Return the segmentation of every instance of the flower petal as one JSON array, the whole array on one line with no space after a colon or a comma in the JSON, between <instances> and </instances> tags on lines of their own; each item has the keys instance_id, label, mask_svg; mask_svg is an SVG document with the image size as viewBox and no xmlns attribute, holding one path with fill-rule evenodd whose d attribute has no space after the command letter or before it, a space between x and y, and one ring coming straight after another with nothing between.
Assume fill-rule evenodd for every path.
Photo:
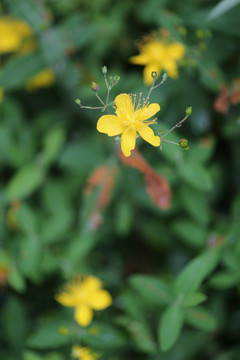
<instances>
[{"instance_id":1,"label":"flower petal","mask_svg":"<svg viewBox=\"0 0 240 360\"><path fill-rule=\"evenodd\" d=\"M143 71L144 79L144 80L147 85L151 85L153 83L153 79L151 75L153 71L157 72L158 77L159 76L162 70L162 66L158 65L160 64L153 63L149 63L151 64L146 65Z\"/></svg>"},{"instance_id":2,"label":"flower petal","mask_svg":"<svg viewBox=\"0 0 240 360\"><path fill-rule=\"evenodd\" d=\"M60 303L61 305L66 306L72 307L77 305L79 301L78 300L77 296L74 294L64 292L60 294L55 296L56 301Z\"/></svg>"},{"instance_id":3,"label":"flower petal","mask_svg":"<svg viewBox=\"0 0 240 360\"><path fill-rule=\"evenodd\" d=\"M183 44L179 43L173 43L168 46L167 51L168 56L173 58L174 59L178 60L182 58L184 56L185 52L185 46Z\"/></svg>"},{"instance_id":4,"label":"flower petal","mask_svg":"<svg viewBox=\"0 0 240 360\"><path fill-rule=\"evenodd\" d=\"M169 58L165 60L163 64L164 69L170 77L175 78L178 76L178 73L176 60Z\"/></svg>"},{"instance_id":5,"label":"flower petal","mask_svg":"<svg viewBox=\"0 0 240 360\"><path fill-rule=\"evenodd\" d=\"M150 118L156 114L160 109L160 108L159 104L155 103L153 103L146 107L144 107L136 111L133 116L136 121L141 121L146 120Z\"/></svg>"},{"instance_id":6,"label":"flower petal","mask_svg":"<svg viewBox=\"0 0 240 360\"><path fill-rule=\"evenodd\" d=\"M149 58L148 54L144 53L139 55L131 57L130 57L129 61L134 64L139 65L145 65L149 62Z\"/></svg>"},{"instance_id":7,"label":"flower petal","mask_svg":"<svg viewBox=\"0 0 240 360\"><path fill-rule=\"evenodd\" d=\"M132 151L135 147L136 139L136 131L134 128L130 127L128 127L123 133L121 137L121 148L123 153L125 157L129 157L131 154L131 149Z\"/></svg>"},{"instance_id":8,"label":"flower petal","mask_svg":"<svg viewBox=\"0 0 240 360\"><path fill-rule=\"evenodd\" d=\"M155 136L155 135L152 129L148 126L144 124L137 126L137 130L143 139L151 144L151 145L156 146L160 146L160 140L159 136Z\"/></svg>"},{"instance_id":9,"label":"flower petal","mask_svg":"<svg viewBox=\"0 0 240 360\"><path fill-rule=\"evenodd\" d=\"M82 305L77 306L75 310L74 317L76 321L77 321L79 325L83 326L87 326L91 323L93 315L93 313L90 307L84 304L80 304Z\"/></svg>"},{"instance_id":10,"label":"flower petal","mask_svg":"<svg viewBox=\"0 0 240 360\"><path fill-rule=\"evenodd\" d=\"M91 296L88 297L87 302L89 306L95 310L102 310L106 308L112 304L112 298L110 294L105 290L100 290L100 289L92 293Z\"/></svg>"},{"instance_id":11,"label":"flower petal","mask_svg":"<svg viewBox=\"0 0 240 360\"><path fill-rule=\"evenodd\" d=\"M115 99L116 109L116 113L119 118L123 121L123 125L125 120L128 123L130 121L134 112L134 108L131 97L128 94L124 93L123 94L119 94Z\"/></svg>"},{"instance_id":12,"label":"flower petal","mask_svg":"<svg viewBox=\"0 0 240 360\"><path fill-rule=\"evenodd\" d=\"M97 123L97 129L99 132L107 134L109 136L115 136L121 134L125 129L124 123L122 122L120 118L114 115L105 115L100 117Z\"/></svg>"}]
</instances>

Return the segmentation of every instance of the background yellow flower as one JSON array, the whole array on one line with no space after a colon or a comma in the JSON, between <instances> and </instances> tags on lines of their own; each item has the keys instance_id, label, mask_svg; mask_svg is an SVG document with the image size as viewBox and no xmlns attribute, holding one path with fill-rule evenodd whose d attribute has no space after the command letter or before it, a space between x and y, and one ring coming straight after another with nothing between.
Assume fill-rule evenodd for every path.
<instances>
[{"instance_id":1,"label":"background yellow flower","mask_svg":"<svg viewBox=\"0 0 240 360\"><path fill-rule=\"evenodd\" d=\"M139 46L140 54L136 56L131 57L130 60L133 64L145 66L144 71L144 80L147 85L150 85L153 81L151 74L154 70L159 76L163 70L172 78L176 78L178 75L177 61L181 59L185 53L185 46L181 43L173 43L169 44L164 41L160 41L156 39L152 39L146 42L145 42Z\"/></svg>"},{"instance_id":2,"label":"background yellow flower","mask_svg":"<svg viewBox=\"0 0 240 360\"><path fill-rule=\"evenodd\" d=\"M53 85L55 81L55 76L54 72L50 69L45 69L30 79L26 85L26 89L30 91L34 91L40 88L44 88L49 87Z\"/></svg>"},{"instance_id":3,"label":"background yellow flower","mask_svg":"<svg viewBox=\"0 0 240 360\"><path fill-rule=\"evenodd\" d=\"M97 359L97 357L96 355L92 353L91 349L87 347L83 347L76 345L72 347L72 356L78 358L78 360L93 360Z\"/></svg>"},{"instance_id":4,"label":"background yellow flower","mask_svg":"<svg viewBox=\"0 0 240 360\"><path fill-rule=\"evenodd\" d=\"M63 290L60 294L56 296L56 300L62 305L71 307L75 307L75 312L74 317L77 322L82 326L87 326L91 323L93 315L93 310L102 310L106 308L112 304L112 299L110 294L105 290L101 289L101 281L97 278L93 276L88 276L83 279L82 280L80 276L71 282L67 283Z\"/></svg>"},{"instance_id":5,"label":"background yellow flower","mask_svg":"<svg viewBox=\"0 0 240 360\"><path fill-rule=\"evenodd\" d=\"M21 20L15 19L8 16L2 16L4 17L0 17L0 53L3 54L18 51L20 50L24 40L25 39L30 36L33 32L30 26L25 22Z\"/></svg>"}]
</instances>

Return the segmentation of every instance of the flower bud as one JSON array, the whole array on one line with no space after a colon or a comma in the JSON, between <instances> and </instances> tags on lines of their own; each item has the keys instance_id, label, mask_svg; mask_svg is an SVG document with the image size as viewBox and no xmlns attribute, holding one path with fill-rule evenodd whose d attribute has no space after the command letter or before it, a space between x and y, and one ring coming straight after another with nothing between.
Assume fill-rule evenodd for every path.
<instances>
[{"instance_id":1,"label":"flower bud","mask_svg":"<svg viewBox=\"0 0 240 360\"><path fill-rule=\"evenodd\" d=\"M151 75L154 80L157 76L157 72L156 71L152 71Z\"/></svg>"},{"instance_id":2,"label":"flower bud","mask_svg":"<svg viewBox=\"0 0 240 360\"><path fill-rule=\"evenodd\" d=\"M192 107L191 106L185 109L187 110L185 111L186 115L191 115L192 113Z\"/></svg>"},{"instance_id":3,"label":"flower bud","mask_svg":"<svg viewBox=\"0 0 240 360\"><path fill-rule=\"evenodd\" d=\"M114 81L119 81L120 80L120 76L116 75L114 77Z\"/></svg>"},{"instance_id":4,"label":"flower bud","mask_svg":"<svg viewBox=\"0 0 240 360\"><path fill-rule=\"evenodd\" d=\"M80 99L75 99L75 103L79 105L81 105L81 103Z\"/></svg>"},{"instance_id":5,"label":"flower bud","mask_svg":"<svg viewBox=\"0 0 240 360\"><path fill-rule=\"evenodd\" d=\"M93 92L97 92L99 88L98 84L94 82L92 82L91 89Z\"/></svg>"},{"instance_id":6,"label":"flower bud","mask_svg":"<svg viewBox=\"0 0 240 360\"><path fill-rule=\"evenodd\" d=\"M183 148L185 150L189 150L190 148L188 145L188 140L186 139L180 139L179 142L179 146Z\"/></svg>"},{"instance_id":7,"label":"flower bud","mask_svg":"<svg viewBox=\"0 0 240 360\"><path fill-rule=\"evenodd\" d=\"M107 74L107 66L103 66L102 68L102 72L104 75Z\"/></svg>"},{"instance_id":8,"label":"flower bud","mask_svg":"<svg viewBox=\"0 0 240 360\"><path fill-rule=\"evenodd\" d=\"M164 73L162 77L162 80L165 81L166 81L167 77L168 79L168 74L166 73Z\"/></svg>"}]
</instances>

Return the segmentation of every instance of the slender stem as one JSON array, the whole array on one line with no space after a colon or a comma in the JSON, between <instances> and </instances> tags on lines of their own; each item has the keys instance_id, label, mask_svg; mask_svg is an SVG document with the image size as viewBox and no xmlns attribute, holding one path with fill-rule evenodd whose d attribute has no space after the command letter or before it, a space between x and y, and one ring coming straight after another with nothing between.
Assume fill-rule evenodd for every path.
<instances>
[{"instance_id":1,"label":"slender stem","mask_svg":"<svg viewBox=\"0 0 240 360\"><path fill-rule=\"evenodd\" d=\"M95 94L98 99L103 105L103 107L107 110L110 115L111 113L107 107L107 104L105 104L97 93L95 93Z\"/></svg>"},{"instance_id":2,"label":"slender stem","mask_svg":"<svg viewBox=\"0 0 240 360\"><path fill-rule=\"evenodd\" d=\"M106 74L104 74L104 78L107 89L109 90L109 87Z\"/></svg>"},{"instance_id":3,"label":"slender stem","mask_svg":"<svg viewBox=\"0 0 240 360\"><path fill-rule=\"evenodd\" d=\"M161 138L162 141L176 145L180 146L179 145L179 144L175 142Z\"/></svg>"},{"instance_id":4,"label":"slender stem","mask_svg":"<svg viewBox=\"0 0 240 360\"><path fill-rule=\"evenodd\" d=\"M104 109L105 107L106 106L98 107L94 107L88 106L80 105L80 108L91 109L95 110Z\"/></svg>"},{"instance_id":5,"label":"slender stem","mask_svg":"<svg viewBox=\"0 0 240 360\"><path fill-rule=\"evenodd\" d=\"M151 88L150 88L146 98L144 102L144 104L148 104L147 103L150 97L151 93L154 88L155 82L155 78L153 78L153 82Z\"/></svg>"},{"instance_id":6,"label":"slender stem","mask_svg":"<svg viewBox=\"0 0 240 360\"><path fill-rule=\"evenodd\" d=\"M166 136L177 127L179 127L189 116L190 115L186 115L181 121L176 124L168 131L163 136L162 134L162 139Z\"/></svg>"}]
</instances>

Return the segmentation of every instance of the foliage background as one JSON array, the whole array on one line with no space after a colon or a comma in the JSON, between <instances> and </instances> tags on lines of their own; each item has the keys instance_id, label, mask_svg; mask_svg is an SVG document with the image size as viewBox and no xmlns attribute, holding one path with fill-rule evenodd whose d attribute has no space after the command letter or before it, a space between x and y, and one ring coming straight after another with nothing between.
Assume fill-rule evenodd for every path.
<instances>
[{"instance_id":1,"label":"foliage background","mask_svg":"<svg viewBox=\"0 0 240 360\"><path fill-rule=\"evenodd\" d=\"M60 360L70 358L72 344L78 343L90 347L104 359L199 360L205 358L216 360L240 359L239 265L240 255L240 199L239 190L240 176L239 149L240 124L238 98L239 87L233 87L232 81L240 76L239 31L240 5L235 1L222 1L220 10L215 0L182 1L165 0L116 1L110 0L21 0L1 1L1 15L9 14L25 21L33 28L37 43L36 49L29 54L1 55L0 87L4 89L4 97L0 107L0 243L0 291L1 311L0 358L7 360ZM106 64L110 75L119 75L121 79L111 95L113 100L117 93L147 91L143 84L142 69L129 64L128 59L137 53L136 40L160 28L167 29L173 38L184 43L188 49L177 80L170 79L152 95L152 100L161 103L160 124L162 129L168 129L184 116L185 107L192 105L193 109L192 117L168 139L174 140L183 137L189 140L191 149L186 151L165 143L162 152L140 142L138 148L155 171L167 179L172 189L172 203L168 210L160 210L147 195L143 176L135 169L122 165L114 154L113 140L96 132L96 122L100 114L93 111L81 110L73 100L79 97L84 104L97 105L97 101L90 89L91 81L96 81L100 87L99 94L105 96L104 82L100 68ZM113 297L114 302L111 308L96 314L90 327L81 329L73 320L72 311L57 304L54 297L59 287L76 273L93 274L100 278ZM88 178L99 165L109 166L117 162L119 169L115 178L110 201L101 212L101 225L92 216L102 188L100 183L89 196L84 191ZM51 68L57 77L54 86L30 92L26 90L26 82L44 68ZM228 86L228 96L219 101L229 101L229 109L220 114L215 103L224 86ZM234 105L229 98L236 94Z\"/></svg>"}]
</instances>

